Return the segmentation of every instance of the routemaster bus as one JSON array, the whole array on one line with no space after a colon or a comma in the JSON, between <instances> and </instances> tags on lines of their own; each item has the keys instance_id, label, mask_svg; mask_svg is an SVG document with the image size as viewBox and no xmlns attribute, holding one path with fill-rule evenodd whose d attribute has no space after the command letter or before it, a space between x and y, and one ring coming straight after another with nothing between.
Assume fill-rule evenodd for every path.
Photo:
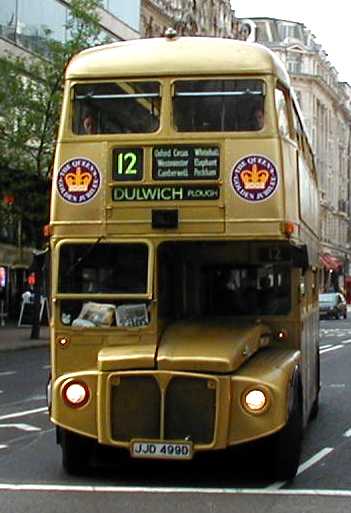
<instances>
[{"instance_id":1,"label":"routemaster bus","mask_svg":"<svg viewBox=\"0 0 351 513\"><path fill-rule=\"evenodd\" d=\"M115 43L86 50L74 57L66 68L63 106L55 160L51 210L52 291L50 413L62 451L63 468L71 474L87 469L99 445L109 446L116 461L124 453L133 458L189 460L206 451L222 450L261 439L269 448L267 467L277 479L293 478L298 468L304 428L318 410L319 379L318 300L319 208L316 171L312 152L286 70L276 56L263 46L229 39L178 36L170 31L166 37Z\"/></svg>"}]
</instances>

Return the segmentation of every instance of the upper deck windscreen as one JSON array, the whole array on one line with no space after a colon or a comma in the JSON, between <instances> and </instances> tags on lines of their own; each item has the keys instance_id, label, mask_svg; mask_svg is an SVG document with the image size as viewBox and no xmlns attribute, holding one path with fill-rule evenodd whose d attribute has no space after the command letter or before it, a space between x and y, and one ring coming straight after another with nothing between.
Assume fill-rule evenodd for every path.
<instances>
[{"instance_id":1,"label":"upper deck windscreen","mask_svg":"<svg viewBox=\"0 0 351 513\"><path fill-rule=\"evenodd\" d=\"M136 133L148 133L153 132L159 128L160 110L160 84L156 82L108 82L102 83L77 84L74 88L74 99L73 132L80 135L91 134Z\"/></svg>"},{"instance_id":2,"label":"upper deck windscreen","mask_svg":"<svg viewBox=\"0 0 351 513\"><path fill-rule=\"evenodd\" d=\"M233 79L221 80L215 79L213 80L188 80L176 82L174 87L173 104L174 125L177 131L181 132L188 131L192 132L221 131L253 131L262 129L264 125L264 81L251 79L245 80L237 80Z\"/></svg>"}]
</instances>

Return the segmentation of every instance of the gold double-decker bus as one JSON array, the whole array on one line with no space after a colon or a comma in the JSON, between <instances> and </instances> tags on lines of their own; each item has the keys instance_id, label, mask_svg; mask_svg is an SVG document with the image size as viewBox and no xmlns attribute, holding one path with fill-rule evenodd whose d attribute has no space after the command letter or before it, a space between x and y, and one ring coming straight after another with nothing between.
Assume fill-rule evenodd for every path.
<instances>
[{"instance_id":1,"label":"gold double-decker bus","mask_svg":"<svg viewBox=\"0 0 351 513\"><path fill-rule=\"evenodd\" d=\"M274 54L260 45L220 38L180 37L170 33L167 37L123 42L86 50L74 57L66 69L64 100L56 154L51 211L52 298L50 412L62 450L64 468L71 473L84 471L99 444L112 446L116 460L123 451L136 458L192 459L198 452L219 450L265 438L269 441L269 467L277 479L293 478L298 468L304 427L318 411L319 371L318 255L319 221L317 179L312 152L287 73Z\"/></svg>"}]
</instances>

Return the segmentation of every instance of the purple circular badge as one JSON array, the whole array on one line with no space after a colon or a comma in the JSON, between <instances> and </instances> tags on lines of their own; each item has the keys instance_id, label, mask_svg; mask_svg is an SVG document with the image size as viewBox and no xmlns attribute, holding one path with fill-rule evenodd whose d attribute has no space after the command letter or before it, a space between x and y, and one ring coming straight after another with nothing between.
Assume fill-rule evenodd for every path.
<instances>
[{"instance_id":1,"label":"purple circular badge","mask_svg":"<svg viewBox=\"0 0 351 513\"><path fill-rule=\"evenodd\" d=\"M246 201L255 202L263 201L269 198L276 192L278 184L278 173L276 168L272 161L265 156L253 155L248 155L237 162L234 167L231 176L231 184L236 194Z\"/></svg>"},{"instance_id":2,"label":"purple circular badge","mask_svg":"<svg viewBox=\"0 0 351 513\"><path fill-rule=\"evenodd\" d=\"M81 204L86 203L92 199L95 196L99 189L101 184L101 175L99 170L95 164L88 159L82 158L76 158L68 160L60 167L57 179L57 188L60 195L65 201L74 204Z\"/></svg>"}]
</instances>

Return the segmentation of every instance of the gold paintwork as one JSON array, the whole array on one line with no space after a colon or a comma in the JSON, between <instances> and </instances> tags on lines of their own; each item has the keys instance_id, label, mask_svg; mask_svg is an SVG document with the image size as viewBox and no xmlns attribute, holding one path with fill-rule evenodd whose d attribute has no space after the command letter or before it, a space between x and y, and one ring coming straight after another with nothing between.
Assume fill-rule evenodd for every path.
<instances>
[{"instance_id":1,"label":"gold paintwork","mask_svg":"<svg viewBox=\"0 0 351 513\"><path fill-rule=\"evenodd\" d=\"M262 45L227 39L199 37L181 37L170 41L165 38L152 38L141 41L137 40L113 44L85 50L71 60L66 71L66 78L72 80L85 78L94 79L109 79L115 76L133 78L148 76L149 77L199 75L207 76L215 74L219 75L232 74L234 70L236 75L275 74L284 84L289 84L288 74L275 54Z\"/></svg>"},{"instance_id":2,"label":"gold paintwork","mask_svg":"<svg viewBox=\"0 0 351 513\"><path fill-rule=\"evenodd\" d=\"M211 322L180 321L173 324L164 332L157 355L158 368L164 370L175 370L192 371L196 370L200 372L231 373L238 369L254 354L260 349L260 335L270 331L269 327L262 324L256 325L241 323L236 320L229 320L224 318Z\"/></svg>"},{"instance_id":3,"label":"gold paintwork","mask_svg":"<svg viewBox=\"0 0 351 513\"><path fill-rule=\"evenodd\" d=\"M135 369L149 369L154 366L155 356L157 347L155 343L153 344L121 345L117 347L106 347L99 351L98 358L98 369L102 371L124 370Z\"/></svg>"},{"instance_id":4,"label":"gold paintwork","mask_svg":"<svg viewBox=\"0 0 351 513\"><path fill-rule=\"evenodd\" d=\"M197 38L154 39L118 43L83 51L71 60L67 68L64 101L54 166L51 211L51 230L53 306L51 354L53 374L53 399L51 417L56 425L85 435L105 444L128 447L130 443L113 440L111 433L111 384L117 385L125 375L154 375L164 399L167 387L174 376L204 377L216 393L216 409L213 441L209 444L194 444L194 450L218 449L263 437L280 429L286 423L291 380L296 367L301 368L304 394L304 420L306 424L316 392L315 383L315 360L318 347L318 306L312 291L312 265L318 265L318 196L315 170L300 153L297 139L278 136L273 89L280 83L289 91L289 78L283 66L272 52L259 45L225 39ZM287 316L269 316L259 321L255 318L225 320L177 321L170 324L158 318L156 253L163 240L238 240L238 258L245 264L245 242L277 241L308 245L310 264L304 275L298 267L291 270L293 309ZM60 323L59 301L81 297L73 294L58 294L58 258L61 245L68 242L93 244L100 236L104 242L129 241L147 243L150 249L147 292L141 298L151 300L151 324L143 328L73 328ZM144 148L144 184L152 184L152 149L155 144L194 144L218 146L220 150L220 177L214 183L220 187L220 198L215 201L184 203L155 201L119 204L112 201L111 154L115 147ZM171 97L174 80L180 79L223 77L261 78L266 86L266 125L258 133L177 133L172 126ZM78 136L72 132L71 88L75 83L114 80L160 80L163 102L159 131L152 134L115 134ZM233 194L230 184L231 172L238 161L249 154L262 155L274 162L279 174L279 187L272 197L260 203L250 203ZM101 175L101 187L92 200L79 206L67 203L57 194L56 183L59 170L69 159L87 158L96 165ZM70 409L63 401L60 392L64 383L73 377L81 379L90 387L90 402L81 409ZM179 208L179 226L171 231L151 229L151 212L153 208ZM242 406L242 395L251 387L261 387L268 395L268 407L258 414L251 414ZM288 339L280 344L274 340L268 348L260 348L260 337L281 329L287 329ZM93 301L113 301L115 295L93 295ZM298 285L305 276L307 294L301 298ZM84 187L87 177L80 175L79 184L71 178L70 186ZM287 222L293 223L297 229L288 237L284 227ZM268 177L256 174L245 178L261 181ZM300 160L300 190L297 178L297 155ZM63 347L57 342L62 336L71 341ZM161 418L161 435L166 429ZM147 415L147 404L140 414Z\"/></svg>"}]
</instances>

